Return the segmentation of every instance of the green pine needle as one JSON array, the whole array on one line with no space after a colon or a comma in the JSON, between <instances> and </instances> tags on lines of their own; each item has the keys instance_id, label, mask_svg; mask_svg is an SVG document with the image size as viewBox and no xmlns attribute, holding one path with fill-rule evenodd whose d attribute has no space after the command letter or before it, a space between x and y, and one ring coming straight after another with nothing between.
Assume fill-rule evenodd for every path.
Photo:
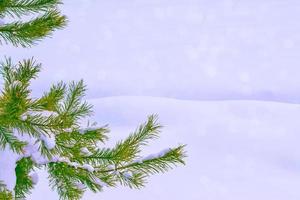
<instances>
[{"instance_id":1,"label":"green pine needle","mask_svg":"<svg viewBox=\"0 0 300 200\"><path fill-rule=\"evenodd\" d=\"M16 172L17 180L14 190L14 198L26 198L34 186L29 174L36 169L47 169L51 187L57 191L60 199L73 200L80 199L86 190L90 190L94 192L101 192L104 187L115 187L121 185L133 188L140 188L144 186L149 176L158 173L163 173L180 164L184 164L185 153L183 145L165 150L157 154L142 157L142 147L148 145L150 141L158 138L162 128L156 115L150 115L147 120L125 139L116 143L113 148L106 148L105 143L108 139L109 130L107 126L100 127L88 126L84 128L80 126L81 122L92 114L92 106L83 100L87 88L82 81L66 84L61 82L50 87L50 91L44 93L41 98L31 98L30 82L37 77L42 65L32 59L24 60L14 65L11 59L7 59L2 65L1 72L4 82L0 98L0 151L7 147L23 156L26 142L20 141L14 133L29 135L38 146L38 150L43 157L49 161L38 163L31 157L23 158L17 162ZM55 147L50 149L41 137L51 136L55 138ZM11 199L13 193L6 191L3 185L0 191L0 197Z\"/></svg>"},{"instance_id":2,"label":"green pine needle","mask_svg":"<svg viewBox=\"0 0 300 200\"><path fill-rule=\"evenodd\" d=\"M49 10L50 9L55 9L62 2L59 0L2 0L0 3L0 17L2 17L6 15L13 17L15 16L20 17L23 15L27 15L37 13L45 12Z\"/></svg>"},{"instance_id":3,"label":"green pine needle","mask_svg":"<svg viewBox=\"0 0 300 200\"><path fill-rule=\"evenodd\" d=\"M0 26L0 44L7 43L5 44L11 43L15 46L29 47L35 44L39 41L46 37L51 36L53 31L59 29L63 28L66 24L66 17L61 15L58 10L51 10L42 15L27 22L23 22L21 21L5 24L2 26Z\"/></svg>"}]
</instances>

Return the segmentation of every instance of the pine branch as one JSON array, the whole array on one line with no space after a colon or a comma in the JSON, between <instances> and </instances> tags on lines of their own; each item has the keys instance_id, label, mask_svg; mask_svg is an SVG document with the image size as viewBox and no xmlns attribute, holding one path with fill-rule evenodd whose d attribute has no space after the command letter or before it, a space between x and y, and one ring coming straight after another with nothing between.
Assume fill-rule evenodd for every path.
<instances>
[{"instance_id":1,"label":"pine branch","mask_svg":"<svg viewBox=\"0 0 300 200\"><path fill-rule=\"evenodd\" d=\"M29 85L30 81L30 80L35 79L37 78L37 74L40 72L41 68L41 63L36 63L36 61L32 58L30 59L26 59L18 63L18 68L15 69L14 78L15 80L19 80L23 84L27 86Z\"/></svg>"},{"instance_id":2,"label":"pine branch","mask_svg":"<svg viewBox=\"0 0 300 200\"><path fill-rule=\"evenodd\" d=\"M29 173L33 170L34 166L34 164L32 160L28 158L24 158L17 162L16 170L15 168L16 174L16 185L14 189L15 193L15 198L18 199L23 199L27 196L26 195L30 194L30 190L33 189L33 183L30 177L29 178Z\"/></svg>"},{"instance_id":3,"label":"pine branch","mask_svg":"<svg viewBox=\"0 0 300 200\"><path fill-rule=\"evenodd\" d=\"M150 115L147 121L139 127L125 139L119 142L112 148L100 148L99 144L108 140L107 134L109 131L107 126L99 127L89 126L83 129L79 125L79 120L89 116L91 112L91 106L82 100L85 94L86 88L82 81L72 83L68 86L62 82L52 86L41 98L34 99L30 98L31 91L29 87L31 80L36 78L41 66L32 59L22 61L15 65L9 59L2 65L1 72L4 82L4 87L0 96L0 150L8 147L20 154L21 160L17 162L16 172L17 182L14 189L16 198L24 198L33 187L33 180L29 176L29 172L42 167L49 171L50 186L58 192L60 199L80 199L87 189L96 192L102 191L103 187L114 187L119 184L133 188L139 188L145 185L147 177L153 174L164 172L179 164L184 164L183 160L185 156L184 146L166 150L156 154L141 158L140 154L143 146L147 145L152 140L158 138L162 126L157 121L157 115ZM0 194L9 197L10 193L3 189ZM18 136L30 136L28 141L22 137L22 141L18 140Z\"/></svg>"},{"instance_id":4,"label":"pine branch","mask_svg":"<svg viewBox=\"0 0 300 200\"><path fill-rule=\"evenodd\" d=\"M28 114L25 120L21 120L16 123L15 125L18 130L23 133L26 133L33 136L39 136L40 134L44 134L49 135L50 133L54 133L56 134L63 130L61 124L58 120L58 116L53 115L55 114L51 114L48 116L44 116L43 113L38 112L35 114Z\"/></svg>"},{"instance_id":5,"label":"pine branch","mask_svg":"<svg viewBox=\"0 0 300 200\"><path fill-rule=\"evenodd\" d=\"M77 162L79 163L83 163L81 148L86 148L88 147L92 152L97 146L98 142L104 141L107 139L106 132L107 134L107 130L106 126L101 128L96 128L87 132L85 133L87 134L80 134L79 132L75 131L67 132L63 132L57 135L56 138L56 146L55 151L64 157L72 158L72 160Z\"/></svg>"},{"instance_id":6,"label":"pine branch","mask_svg":"<svg viewBox=\"0 0 300 200\"><path fill-rule=\"evenodd\" d=\"M113 149L99 149L92 154L92 155L81 158L83 160L96 165L101 163L102 164L114 164L118 165L120 163L133 161L141 151L140 146L147 145L148 141L152 140L157 138L160 131L162 127L157 121L157 115L151 115L145 123L141 125L138 129L127 138L123 141L118 142Z\"/></svg>"},{"instance_id":7,"label":"pine branch","mask_svg":"<svg viewBox=\"0 0 300 200\"><path fill-rule=\"evenodd\" d=\"M2 17L6 15L13 17L15 16L20 17L23 15L29 15L29 14L45 12L51 9L55 9L62 2L59 0L2 0L0 3L0 17Z\"/></svg>"},{"instance_id":8,"label":"pine branch","mask_svg":"<svg viewBox=\"0 0 300 200\"><path fill-rule=\"evenodd\" d=\"M173 149L169 149L165 154L154 156L153 157L148 159L146 157L144 160L137 162L131 164L123 167L120 169L133 169L142 172L148 176L157 173L161 173L165 172L170 169L179 164L185 164L184 160L183 160L186 156L184 150L185 145L183 145Z\"/></svg>"},{"instance_id":9,"label":"pine branch","mask_svg":"<svg viewBox=\"0 0 300 200\"><path fill-rule=\"evenodd\" d=\"M156 139L162 127L161 125L157 123L157 116L155 115L151 115L150 117L149 115L147 122L143 124L133 133L125 140L118 143L115 148L114 151L116 152L115 155L121 161L132 161L137 155L141 151L140 147L146 145L147 145L148 141L151 140Z\"/></svg>"},{"instance_id":10,"label":"pine branch","mask_svg":"<svg viewBox=\"0 0 300 200\"><path fill-rule=\"evenodd\" d=\"M81 116L84 116L84 112L90 113L91 106L86 105L85 101L82 105L81 101L84 96L86 91L86 87L83 83L83 80L82 80L78 82L77 83L73 81L69 86L68 93L64 102L63 108L63 112L68 113L79 113L83 112L83 115ZM85 109L87 110L85 111L77 111L83 108L81 107L89 107Z\"/></svg>"},{"instance_id":11,"label":"pine branch","mask_svg":"<svg viewBox=\"0 0 300 200\"><path fill-rule=\"evenodd\" d=\"M185 164L184 160L183 160L186 156L184 150L185 145L184 145L179 146L179 147L171 149L171 148L166 152L161 155L152 155L143 159L136 160L136 161L127 165L115 168L116 169L111 169L103 171L99 171L99 173L102 173L116 171L127 169L133 169L139 171L141 171L146 174L149 175L153 174L167 171L168 169L172 169L172 165L176 166L178 164Z\"/></svg>"},{"instance_id":12,"label":"pine branch","mask_svg":"<svg viewBox=\"0 0 300 200\"><path fill-rule=\"evenodd\" d=\"M50 183L53 189L57 190L60 195L60 199L80 199L82 194L87 188L94 192L102 191L103 187L108 186L115 186L116 180L114 174L102 173L100 174L95 171L91 171L78 167L73 167L67 164L63 163L50 163L48 166L48 170L50 179Z\"/></svg>"},{"instance_id":13,"label":"pine branch","mask_svg":"<svg viewBox=\"0 0 300 200\"><path fill-rule=\"evenodd\" d=\"M82 99L85 95L86 90L86 86L84 85L82 80L78 82L73 82L69 85L67 94L62 104L63 105L59 107L59 111L58 112L61 117L61 121L63 121L65 127L71 127L71 125L75 125L78 126L78 120L85 117L90 116L92 113L92 106L86 102L82 102Z\"/></svg>"},{"instance_id":14,"label":"pine branch","mask_svg":"<svg viewBox=\"0 0 300 200\"><path fill-rule=\"evenodd\" d=\"M0 150L2 150L8 146L12 151L20 153L22 150L22 148L27 144L24 142L20 141L14 136L13 136L11 132L10 132L5 128L0 126Z\"/></svg>"},{"instance_id":15,"label":"pine branch","mask_svg":"<svg viewBox=\"0 0 300 200\"><path fill-rule=\"evenodd\" d=\"M75 175L74 169L70 168L64 164L60 163L61 164L49 164L48 169L49 167L49 173L50 185L51 185L53 189L57 190L60 199L64 200L65 199L72 199L76 200L81 198L83 194L84 191L76 187L76 182L77 180Z\"/></svg>"},{"instance_id":16,"label":"pine branch","mask_svg":"<svg viewBox=\"0 0 300 200\"><path fill-rule=\"evenodd\" d=\"M34 59L25 59L16 65L13 64L11 58L7 58L5 61L0 64L1 68L0 72L4 79L5 83L5 87L8 88L17 81L16 85L22 85L28 87L30 80L35 79L40 71L41 69L41 65L40 63L36 63Z\"/></svg>"},{"instance_id":17,"label":"pine branch","mask_svg":"<svg viewBox=\"0 0 300 200\"><path fill-rule=\"evenodd\" d=\"M66 17L61 15L57 10L50 10L43 15L27 22L20 21L7 24L0 26L0 44L6 43L11 43L15 46L29 47L33 45L38 41L42 40L43 38L51 36L53 31L59 29L63 28L66 24Z\"/></svg>"},{"instance_id":18,"label":"pine branch","mask_svg":"<svg viewBox=\"0 0 300 200\"><path fill-rule=\"evenodd\" d=\"M64 95L66 91L66 84L62 83L64 82L59 82L59 83L54 85L51 87L49 92L44 93L44 95L39 99L33 103L30 107L33 109L38 109L51 111L58 112L58 107L59 103L64 97Z\"/></svg>"},{"instance_id":19,"label":"pine branch","mask_svg":"<svg viewBox=\"0 0 300 200\"><path fill-rule=\"evenodd\" d=\"M144 187L144 185L148 176L158 173L163 173L171 169L179 164L185 164L184 160L183 160L186 156L184 150L185 145L183 145L176 148L168 149L167 152L161 153L157 155L151 155L143 159L138 160L132 163L112 169L104 170L99 170L98 173L108 173L112 172L117 175L118 179L116 180L122 185L127 186L131 188L139 188Z\"/></svg>"},{"instance_id":20,"label":"pine branch","mask_svg":"<svg viewBox=\"0 0 300 200\"><path fill-rule=\"evenodd\" d=\"M80 158L81 162L85 162L90 163L95 166L104 165L108 166L109 165L114 165L119 162L121 162L119 159L119 158L113 150L108 148L104 148L100 149L97 149L92 155L86 156L80 156Z\"/></svg>"},{"instance_id":21,"label":"pine branch","mask_svg":"<svg viewBox=\"0 0 300 200\"><path fill-rule=\"evenodd\" d=\"M11 192L7 191L6 186L0 179L0 199L3 200L13 200L13 196Z\"/></svg>"}]
</instances>

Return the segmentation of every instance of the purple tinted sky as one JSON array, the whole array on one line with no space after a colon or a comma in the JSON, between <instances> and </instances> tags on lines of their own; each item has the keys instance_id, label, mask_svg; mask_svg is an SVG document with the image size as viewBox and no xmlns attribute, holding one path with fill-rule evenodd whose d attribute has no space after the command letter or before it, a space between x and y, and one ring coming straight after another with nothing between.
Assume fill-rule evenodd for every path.
<instances>
[{"instance_id":1,"label":"purple tinted sky","mask_svg":"<svg viewBox=\"0 0 300 200\"><path fill-rule=\"evenodd\" d=\"M292 102L300 102L299 56L300 48L300 16L299 12L300 2L296 0L283 1L277 0L252 1L230 0L221 1L201 0L147 0L139 1L135 0L123 1L116 0L106 1L86 0L76 1L66 0L62 9L69 18L70 22L68 27L62 31L56 32L53 39L49 39L31 49L25 49L6 48L3 54L13 56L15 59L34 56L45 65L41 78L34 88L41 92L47 84L60 80L70 80L83 78L89 86L89 97L98 97L122 95L136 95L159 96L187 99L244 99L277 100Z\"/></svg>"}]
</instances>

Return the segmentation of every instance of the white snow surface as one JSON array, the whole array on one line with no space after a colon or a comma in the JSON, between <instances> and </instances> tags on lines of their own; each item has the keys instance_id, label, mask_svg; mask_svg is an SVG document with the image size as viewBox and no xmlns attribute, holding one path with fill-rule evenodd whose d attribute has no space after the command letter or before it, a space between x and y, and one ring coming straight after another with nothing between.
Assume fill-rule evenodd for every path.
<instances>
[{"instance_id":1,"label":"white snow surface","mask_svg":"<svg viewBox=\"0 0 300 200\"><path fill-rule=\"evenodd\" d=\"M69 19L69 26L65 29L54 33L53 38L49 38L33 48L25 49L6 46L0 52L0 56L12 56L16 61L34 55L43 65L41 76L33 82L32 88L35 96L40 96L50 84L60 81L85 79L89 89L87 96L95 106L95 120L101 125L109 124L112 130L110 146L118 139L124 138L142 122L148 114L157 113L164 126L161 139L145 150L143 157L178 144L187 144L187 164L162 175L153 176L145 189L139 191L121 188L114 189L106 188L105 192L97 194L87 193L83 198L87 200L99 199L108 200L114 199L173 200L220 200L251 200L255 199L296 200L300 199L300 174L299 127L300 109L299 105L289 103L300 103L300 55L300 0L253 0L249 1L235 0L145 0L141 1L133 0L124 1L116 0L105 1L87 0L65 0L62 9ZM4 176L10 188L14 185L15 177L11 169L17 157L11 156L9 151L0 152L0 179ZM58 199L57 195L48 188L47 173L40 173L40 182L29 199L38 200L42 198L46 200ZM61 158L55 158L78 167L82 167ZM141 97L135 96L158 96L163 98ZM190 99L185 101L167 98Z\"/></svg>"},{"instance_id":2,"label":"white snow surface","mask_svg":"<svg viewBox=\"0 0 300 200\"><path fill-rule=\"evenodd\" d=\"M168 199L177 200L187 199L196 200L204 199L209 200L242 200L265 199L280 200L285 199L296 200L300 198L299 186L300 182L300 154L298 142L300 138L299 131L300 105L283 103L252 101L187 101L163 98L145 97L111 97L91 100L96 113L94 117L100 123L109 123L111 128L110 136L112 140L108 145L114 144L117 140L124 138L142 122L146 120L146 116L152 113L158 114L161 122L164 126L159 140L155 141L143 152L143 156L157 152L161 149L187 143L187 153L186 166L180 166L164 174L156 175L150 178L146 188L139 190L132 190L122 187L114 189L108 188L102 193L95 194L87 192L83 200L100 199L106 200L113 199L136 199L151 200L155 199L162 200ZM57 199L57 195L48 188L46 179L47 174L41 173L42 178L29 199L37 200L45 193L48 193L44 200Z\"/></svg>"},{"instance_id":3,"label":"white snow surface","mask_svg":"<svg viewBox=\"0 0 300 200\"><path fill-rule=\"evenodd\" d=\"M93 153L91 152L85 147L82 147L84 148L80 148L82 149L80 150L82 154L82 155L89 156Z\"/></svg>"},{"instance_id":4,"label":"white snow surface","mask_svg":"<svg viewBox=\"0 0 300 200\"><path fill-rule=\"evenodd\" d=\"M51 135L42 134L41 133L40 138L44 143L47 149L51 150L51 149L55 148L56 143L55 140L55 135L51 134Z\"/></svg>"},{"instance_id":5,"label":"white snow surface","mask_svg":"<svg viewBox=\"0 0 300 200\"><path fill-rule=\"evenodd\" d=\"M76 183L76 187L81 190L84 190L86 187L84 184L80 183Z\"/></svg>"},{"instance_id":6,"label":"white snow surface","mask_svg":"<svg viewBox=\"0 0 300 200\"><path fill-rule=\"evenodd\" d=\"M157 158L162 157L166 154L172 149L168 148L166 149L165 149L161 151L158 153L154 154L150 154L141 159L136 162L140 163L143 162L143 161Z\"/></svg>"},{"instance_id":7,"label":"white snow surface","mask_svg":"<svg viewBox=\"0 0 300 200\"><path fill-rule=\"evenodd\" d=\"M8 190L13 191L13 189L16 183L16 178L15 171L16 161L19 157L18 155L14 153L7 147L2 151L0 151L0 179L6 186Z\"/></svg>"},{"instance_id":8,"label":"white snow surface","mask_svg":"<svg viewBox=\"0 0 300 200\"><path fill-rule=\"evenodd\" d=\"M105 187L107 184L100 179L96 177L93 177L93 182L98 185L102 187Z\"/></svg>"},{"instance_id":9,"label":"white snow surface","mask_svg":"<svg viewBox=\"0 0 300 200\"><path fill-rule=\"evenodd\" d=\"M84 169L88 170L90 172L94 172L95 171L94 167L88 164L83 164L81 167Z\"/></svg>"},{"instance_id":10,"label":"white snow surface","mask_svg":"<svg viewBox=\"0 0 300 200\"><path fill-rule=\"evenodd\" d=\"M38 173L37 172L33 172L29 174L30 177L32 181L32 183L36 185L38 183L39 179Z\"/></svg>"},{"instance_id":11,"label":"white snow surface","mask_svg":"<svg viewBox=\"0 0 300 200\"><path fill-rule=\"evenodd\" d=\"M133 176L134 175L130 172L124 172L123 175L126 179L131 179Z\"/></svg>"}]
</instances>

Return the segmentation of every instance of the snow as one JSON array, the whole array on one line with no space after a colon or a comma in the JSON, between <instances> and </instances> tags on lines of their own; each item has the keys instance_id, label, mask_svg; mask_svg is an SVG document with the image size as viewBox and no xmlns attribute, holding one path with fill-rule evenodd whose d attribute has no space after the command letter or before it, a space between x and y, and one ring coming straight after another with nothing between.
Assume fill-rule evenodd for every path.
<instances>
[{"instance_id":1,"label":"snow","mask_svg":"<svg viewBox=\"0 0 300 200\"><path fill-rule=\"evenodd\" d=\"M13 191L13 189L16 183L16 179L15 170L16 162L19 157L18 155L14 153L7 147L5 149L0 151L0 179L6 186L8 190Z\"/></svg>"},{"instance_id":2,"label":"snow","mask_svg":"<svg viewBox=\"0 0 300 200\"><path fill-rule=\"evenodd\" d=\"M21 114L21 120L23 121L27 120L28 116L27 112L26 114L25 112L22 116Z\"/></svg>"},{"instance_id":3,"label":"snow","mask_svg":"<svg viewBox=\"0 0 300 200\"><path fill-rule=\"evenodd\" d=\"M33 172L29 174L29 175L31 179L33 184L36 185L37 184L39 180L38 173L37 172Z\"/></svg>"},{"instance_id":4,"label":"snow","mask_svg":"<svg viewBox=\"0 0 300 200\"><path fill-rule=\"evenodd\" d=\"M88 170L90 172L94 172L95 171L94 167L88 164L83 164L81 167L84 169Z\"/></svg>"},{"instance_id":5,"label":"snow","mask_svg":"<svg viewBox=\"0 0 300 200\"><path fill-rule=\"evenodd\" d=\"M70 163L70 162L69 158L65 157L59 157L58 160L58 162Z\"/></svg>"},{"instance_id":6,"label":"snow","mask_svg":"<svg viewBox=\"0 0 300 200\"><path fill-rule=\"evenodd\" d=\"M37 164L40 165L48 164L50 162L62 162L66 163L71 166L76 168L81 167L93 173L94 168L87 164L81 166L75 162L70 162L69 158L64 157L60 157L56 155L53 156L51 160L50 160L42 155L39 149L39 142L36 142L36 139L29 136L25 134L20 134L17 130L13 130L13 135L17 137L21 141L27 142L27 144L24 148L21 155L17 154L12 151L7 147L3 150L0 151L0 164L1 168L0 173L0 179L6 186L8 190L13 191L14 186L15 188L16 180L15 169L17 161L25 157L31 157L31 160ZM50 150L55 147L55 139L54 135L48 137L45 135L41 134L40 139L44 142L46 147ZM38 180L38 174L35 172L30 174L30 178L31 177L34 184L37 184Z\"/></svg>"},{"instance_id":7,"label":"snow","mask_svg":"<svg viewBox=\"0 0 300 200\"><path fill-rule=\"evenodd\" d=\"M41 112L31 112L31 114L40 114L45 117L55 116L59 115L55 112L53 111L43 111Z\"/></svg>"},{"instance_id":8,"label":"snow","mask_svg":"<svg viewBox=\"0 0 300 200\"><path fill-rule=\"evenodd\" d=\"M40 138L44 143L46 148L50 150L54 148L55 148L55 143L56 145L55 139L55 135L51 134L51 136L43 134L42 135L41 133Z\"/></svg>"},{"instance_id":9,"label":"snow","mask_svg":"<svg viewBox=\"0 0 300 200\"><path fill-rule=\"evenodd\" d=\"M86 130L84 129L79 129L79 131L77 131L81 134L85 134Z\"/></svg>"},{"instance_id":10,"label":"snow","mask_svg":"<svg viewBox=\"0 0 300 200\"><path fill-rule=\"evenodd\" d=\"M93 182L98 185L102 187L108 186L107 185L107 184L97 177L93 177Z\"/></svg>"},{"instance_id":11,"label":"snow","mask_svg":"<svg viewBox=\"0 0 300 200\"><path fill-rule=\"evenodd\" d=\"M118 176L120 175L120 172L118 170L114 170L112 173L113 175Z\"/></svg>"},{"instance_id":12,"label":"snow","mask_svg":"<svg viewBox=\"0 0 300 200\"><path fill-rule=\"evenodd\" d=\"M69 165L75 168L77 168L81 165L80 164L75 162L72 162L68 163Z\"/></svg>"},{"instance_id":13,"label":"snow","mask_svg":"<svg viewBox=\"0 0 300 200\"><path fill-rule=\"evenodd\" d=\"M182 144L187 144L187 166L177 168L165 174L151 177L146 188L140 191L121 188L113 189L108 188L104 193L98 194L87 193L83 199L136 199L151 200L155 199L224 200L283 199L296 200L300 198L299 187L300 183L299 170L299 126L300 110L299 106L300 100L299 58L300 46L300 24L299 1L291 0L246 1L230 0L211 1L207 0L185 0L103 1L83 0L77 1L65 0L62 10L69 18L69 26L64 30L56 32L53 37L30 49L14 48L6 45L4 54L18 60L35 55L44 67L40 77L33 82L32 88L35 96L41 95L50 84L62 80L66 81L83 79L88 85L88 98L96 98L90 102L95 105L95 120L101 124L109 124L112 130L109 136L112 140L108 145L112 145L119 139L123 139L139 125L148 114L157 113L164 127L160 140L153 142L145 151L143 155L150 155L157 150ZM58 199L57 195L48 188L47 174L40 172L41 179L29 199ZM14 183L14 175L11 169L18 158L13 155L8 159L4 157L8 152L0 152L0 166L8 172L0 175L11 188ZM83 37L91 27L93 28L88 37ZM49 51L54 59L49 58Z\"/></svg>"},{"instance_id":14,"label":"snow","mask_svg":"<svg viewBox=\"0 0 300 200\"><path fill-rule=\"evenodd\" d=\"M58 155L54 155L53 157L52 155L51 162L57 162L61 159L60 158Z\"/></svg>"},{"instance_id":15,"label":"snow","mask_svg":"<svg viewBox=\"0 0 300 200\"><path fill-rule=\"evenodd\" d=\"M32 161L39 165L43 165L49 163L49 160L45 157L42 155L41 155L40 151L35 151L37 152L33 152L31 156Z\"/></svg>"},{"instance_id":16,"label":"snow","mask_svg":"<svg viewBox=\"0 0 300 200\"><path fill-rule=\"evenodd\" d=\"M24 147L23 151L23 155L19 155L16 153L10 150L8 146L2 151L1 149L0 154L0 164L1 168L0 173L0 180L4 182L4 183L7 187L8 190L13 191L13 189L16 183L16 177L15 172L16 162L22 158L25 157L30 157L37 163L43 162L42 157L38 151L38 147L30 136L24 134L20 134L17 130L13 130L13 135L17 137L18 139L22 141L26 141L28 144Z\"/></svg>"},{"instance_id":17,"label":"snow","mask_svg":"<svg viewBox=\"0 0 300 200\"><path fill-rule=\"evenodd\" d=\"M140 163L141 163L146 160L149 160L158 158L162 157L166 154L172 149L168 148L166 149L165 149L161 151L160 152L155 154L151 154L141 159L136 160L135 162Z\"/></svg>"},{"instance_id":18,"label":"snow","mask_svg":"<svg viewBox=\"0 0 300 200\"><path fill-rule=\"evenodd\" d=\"M30 110L22 114L20 118L21 118L21 120L25 121L29 116L34 115L39 115L39 114L45 117L56 116L57 116L57 113L52 111L32 111Z\"/></svg>"},{"instance_id":19,"label":"snow","mask_svg":"<svg viewBox=\"0 0 300 200\"><path fill-rule=\"evenodd\" d=\"M122 175L127 179L131 179L133 176L134 175L130 172L123 172Z\"/></svg>"},{"instance_id":20,"label":"snow","mask_svg":"<svg viewBox=\"0 0 300 200\"><path fill-rule=\"evenodd\" d=\"M23 149L23 155L24 157L28 157L32 156L33 153L38 151L38 146L36 145L31 144L27 144Z\"/></svg>"},{"instance_id":21,"label":"snow","mask_svg":"<svg viewBox=\"0 0 300 200\"><path fill-rule=\"evenodd\" d=\"M89 131L99 129L97 128L101 128L103 127L92 126L88 127L79 129L79 133L82 134L84 134Z\"/></svg>"},{"instance_id":22,"label":"snow","mask_svg":"<svg viewBox=\"0 0 300 200\"><path fill-rule=\"evenodd\" d=\"M87 187L83 184L78 182L78 183L75 184L76 187L81 190L83 190Z\"/></svg>"},{"instance_id":23,"label":"snow","mask_svg":"<svg viewBox=\"0 0 300 200\"><path fill-rule=\"evenodd\" d=\"M72 132L74 130L71 128L67 128L63 130L66 132Z\"/></svg>"},{"instance_id":24,"label":"snow","mask_svg":"<svg viewBox=\"0 0 300 200\"><path fill-rule=\"evenodd\" d=\"M84 148L80 148L82 149L80 150L83 155L88 156L92 154L92 152L90 152L86 147L82 147Z\"/></svg>"},{"instance_id":25,"label":"snow","mask_svg":"<svg viewBox=\"0 0 300 200\"><path fill-rule=\"evenodd\" d=\"M115 166L114 165L110 165L106 167L108 168L106 169L111 170L115 170Z\"/></svg>"},{"instance_id":26,"label":"snow","mask_svg":"<svg viewBox=\"0 0 300 200\"><path fill-rule=\"evenodd\" d=\"M159 114L159 120L164 126L159 140L150 143L142 155L148 155L160 149L177 146L179 142L187 145L186 149L188 156L186 160L187 165L175 168L167 173L151 177L146 187L140 191L120 187L114 189L108 188L101 194L86 193L83 199L117 199L121 197L125 199L142 199L146 200L159 199L189 199L193 200L204 199L212 200L223 199L227 200L240 199L250 200L255 199L269 199L278 200L287 199L296 200L300 198L298 187L300 183L299 166L300 155L298 151L299 129L300 105L296 104L254 101L190 101L150 97L113 97L89 100L94 105L95 113L94 118L110 124L111 130L110 136L111 140L107 145L112 145L118 140L124 138L146 119L147 114L155 113ZM48 188L46 177L43 184L38 184L30 199L38 199L41 190L47 190L48 199L56 199L57 195Z\"/></svg>"}]
</instances>

